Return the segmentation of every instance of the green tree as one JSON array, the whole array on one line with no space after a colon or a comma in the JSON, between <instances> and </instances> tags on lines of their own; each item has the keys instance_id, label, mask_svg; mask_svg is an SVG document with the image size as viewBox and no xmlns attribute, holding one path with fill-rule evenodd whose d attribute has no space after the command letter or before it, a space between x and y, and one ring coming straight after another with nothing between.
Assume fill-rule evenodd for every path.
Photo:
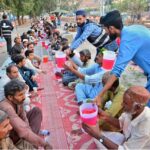
<instances>
[{"instance_id":1,"label":"green tree","mask_svg":"<svg viewBox=\"0 0 150 150\"><path fill-rule=\"evenodd\" d=\"M147 10L148 5L148 1L146 0L120 0L118 3L112 2L112 9L117 9L121 11L119 12L126 12L131 16L132 22L133 24L135 21L135 19L140 19L141 14L145 11Z\"/></svg>"},{"instance_id":2,"label":"green tree","mask_svg":"<svg viewBox=\"0 0 150 150\"><path fill-rule=\"evenodd\" d=\"M30 15L34 17L39 16L44 12L49 12L55 9L57 5L57 4L56 0L0 0L0 10L6 10L6 9L10 11L17 16L17 18L19 25L22 23L23 23L23 19L25 15Z\"/></svg>"},{"instance_id":3,"label":"green tree","mask_svg":"<svg viewBox=\"0 0 150 150\"><path fill-rule=\"evenodd\" d=\"M24 15L26 15L32 10L33 6L33 0L3 0L3 2L6 6L7 9L17 16L17 18L19 25L22 23L23 23L23 19Z\"/></svg>"},{"instance_id":4,"label":"green tree","mask_svg":"<svg viewBox=\"0 0 150 150\"><path fill-rule=\"evenodd\" d=\"M61 8L62 9L69 10L67 11L73 12L78 9L79 6L82 0L77 0L79 1L73 0L68 0L70 1L66 0L62 0L61 3L60 9Z\"/></svg>"}]
</instances>

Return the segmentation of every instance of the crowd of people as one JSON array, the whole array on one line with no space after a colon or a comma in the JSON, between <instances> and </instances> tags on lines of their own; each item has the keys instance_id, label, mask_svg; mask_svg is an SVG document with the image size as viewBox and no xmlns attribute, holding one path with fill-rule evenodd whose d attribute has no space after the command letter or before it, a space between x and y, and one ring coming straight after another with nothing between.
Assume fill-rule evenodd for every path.
<instances>
[{"instance_id":1,"label":"crowd of people","mask_svg":"<svg viewBox=\"0 0 150 150\"><path fill-rule=\"evenodd\" d=\"M7 66L5 76L2 76L0 80L0 145L2 149L31 149L43 147L45 149L53 149L50 143L39 136L41 132L42 112L38 107L30 108L30 98L38 97L37 90L43 90L43 88L38 86L37 78L38 74L46 74L46 71L41 69L42 58L35 54L35 47L39 41L48 39L49 55L54 56L58 52L65 53L67 60L64 65L63 71L56 71L55 75L62 78L62 84L75 92L77 105L80 107L83 103L91 102L97 104L99 108L98 112L99 118L96 126L92 126L82 123L82 127L87 133L93 137L96 144L100 149L150 149L150 131L149 127L150 121L150 111L147 106L150 98L150 83L150 58L149 60L150 53L147 49L149 48L150 32L147 28L138 25L134 25L127 27L123 26L121 15L117 10L109 12L106 16L101 17L99 25L87 19L85 11L81 10L76 12L77 30L77 34L72 43L70 44L67 38L63 37L54 25L42 19L32 25L31 29L20 36L16 36L14 40L14 44L10 49L8 41L8 53L12 62ZM139 86L132 86L126 90L119 81L119 77L130 60L132 60L143 69L148 81L146 88ZM107 71L102 68L103 53L108 50L117 51L118 55L112 71ZM97 53L94 61L91 58L92 52L88 49L83 49L77 54L74 49L78 48L86 39L97 48ZM119 45L116 41L116 38L120 39ZM4 16L5 20L8 17ZM6 31L2 33L5 35Z\"/></svg>"}]
</instances>

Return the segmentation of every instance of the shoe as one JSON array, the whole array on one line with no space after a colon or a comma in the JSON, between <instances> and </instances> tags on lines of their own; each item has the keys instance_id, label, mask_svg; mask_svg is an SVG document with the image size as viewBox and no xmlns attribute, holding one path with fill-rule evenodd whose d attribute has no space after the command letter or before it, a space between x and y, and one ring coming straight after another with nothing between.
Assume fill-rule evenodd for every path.
<instances>
[{"instance_id":1,"label":"shoe","mask_svg":"<svg viewBox=\"0 0 150 150\"><path fill-rule=\"evenodd\" d=\"M61 77L63 77L63 74L59 72L56 72L55 75Z\"/></svg>"},{"instance_id":2,"label":"shoe","mask_svg":"<svg viewBox=\"0 0 150 150\"><path fill-rule=\"evenodd\" d=\"M39 133L39 135L46 136L50 135L50 132L47 130L40 130Z\"/></svg>"},{"instance_id":3,"label":"shoe","mask_svg":"<svg viewBox=\"0 0 150 150\"><path fill-rule=\"evenodd\" d=\"M79 102L78 103L79 106L83 104L83 102L81 101Z\"/></svg>"}]
</instances>

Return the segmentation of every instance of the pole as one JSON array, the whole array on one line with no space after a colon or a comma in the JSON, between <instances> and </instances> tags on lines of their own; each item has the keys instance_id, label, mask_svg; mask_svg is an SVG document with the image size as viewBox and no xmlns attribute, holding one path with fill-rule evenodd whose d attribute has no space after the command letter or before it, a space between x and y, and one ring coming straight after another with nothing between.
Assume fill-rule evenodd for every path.
<instances>
[{"instance_id":1,"label":"pole","mask_svg":"<svg viewBox=\"0 0 150 150\"><path fill-rule=\"evenodd\" d=\"M105 7L104 4L105 6L105 1L104 0L100 0L100 14L102 17L105 13Z\"/></svg>"}]
</instances>

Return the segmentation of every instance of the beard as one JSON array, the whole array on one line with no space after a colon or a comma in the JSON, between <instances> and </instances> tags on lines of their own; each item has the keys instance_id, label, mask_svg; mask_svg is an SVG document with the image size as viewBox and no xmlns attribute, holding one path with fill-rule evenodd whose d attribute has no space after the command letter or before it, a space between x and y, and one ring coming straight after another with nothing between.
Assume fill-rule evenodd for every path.
<instances>
[{"instance_id":1,"label":"beard","mask_svg":"<svg viewBox=\"0 0 150 150\"><path fill-rule=\"evenodd\" d=\"M111 41L113 41L117 38L117 34L110 34L109 36Z\"/></svg>"},{"instance_id":2,"label":"beard","mask_svg":"<svg viewBox=\"0 0 150 150\"><path fill-rule=\"evenodd\" d=\"M82 24L78 23L77 24L78 27L83 27L85 23L80 23Z\"/></svg>"},{"instance_id":3,"label":"beard","mask_svg":"<svg viewBox=\"0 0 150 150\"><path fill-rule=\"evenodd\" d=\"M12 101L17 105L22 105L25 99L21 100L23 101L19 101L15 99Z\"/></svg>"}]
</instances>

